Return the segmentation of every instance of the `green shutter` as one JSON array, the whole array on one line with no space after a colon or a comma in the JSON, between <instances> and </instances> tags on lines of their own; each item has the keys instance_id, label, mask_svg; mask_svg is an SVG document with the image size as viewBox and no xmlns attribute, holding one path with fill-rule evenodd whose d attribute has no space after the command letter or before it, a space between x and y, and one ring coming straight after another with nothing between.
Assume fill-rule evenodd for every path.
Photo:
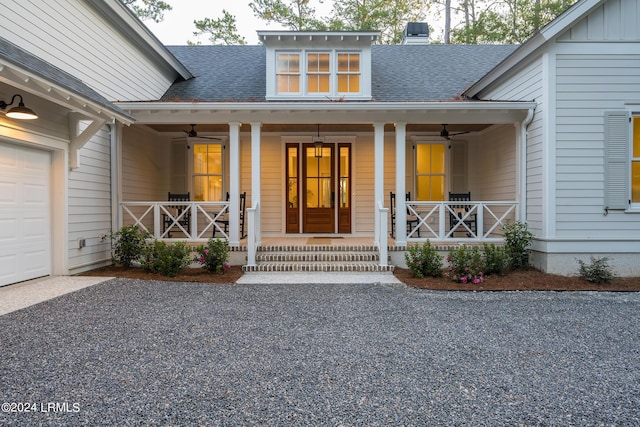
<instances>
[{"instance_id":1,"label":"green shutter","mask_svg":"<svg viewBox=\"0 0 640 427\"><path fill-rule=\"evenodd\" d=\"M630 171L629 146L630 142L629 137L629 114L625 111L613 111L609 112L605 112L604 119L605 166L605 188L604 203L605 209L627 209L629 205L630 191L630 187L629 177Z\"/></svg>"}]
</instances>

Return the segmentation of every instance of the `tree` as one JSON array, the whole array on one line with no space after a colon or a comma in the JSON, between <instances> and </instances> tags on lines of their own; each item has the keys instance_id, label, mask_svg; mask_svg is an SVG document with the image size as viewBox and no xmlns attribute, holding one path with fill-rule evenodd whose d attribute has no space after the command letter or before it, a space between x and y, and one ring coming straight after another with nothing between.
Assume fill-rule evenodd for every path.
<instances>
[{"instance_id":1,"label":"tree","mask_svg":"<svg viewBox=\"0 0 640 427\"><path fill-rule=\"evenodd\" d=\"M133 11L141 20L151 20L157 23L161 22L164 18L164 12L172 11L172 6L161 0L122 0L123 4Z\"/></svg>"},{"instance_id":2,"label":"tree","mask_svg":"<svg viewBox=\"0 0 640 427\"><path fill-rule=\"evenodd\" d=\"M223 16L217 19L205 18L201 20L194 20L194 24L197 30L192 34L196 37L199 37L203 35L208 35L209 41L213 44L218 44L233 45L237 44L242 45L246 44L245 38L238 34L235 16L223 9ZM189 46L201 43L188 41Z\"/></svg>"},{"instance_id":3,"label":"tree","mask_svg":"<svg viewBox=\"0 0 640 427\"><path fill-rule=\"evenodd\" d=\"M424 0L335 0L329 24L330 30L363 31L381 31L380 43L399 43L402 38L402 32L407 22L424 20L426 9Z\"/></svg>"},{"instance_id":4,"label":"tree","mask_svg":"<svg viewBox=\"0 0 640 427\"><path fill-rule=\"evenodd\" d=\"M451 30L451 38L453 43L469 43L473 44L482 43L523 43L537 31L551 21L575 2L567 0L505 0L489 3L476 0L464 0L462 4L462 9L465 14L465 21L462 27ZM481 8L484 2L484 9Z\"/></svg>"},{"instance_id":5,"label":"tree","mask_svg":"<svg viewBox=\"0 0 640 427\"><path fill-rule=\"evenodd\" d=\"M276 23L281 25L290 30L297 31L322 30L327 30L326 24L316 18L316 12L314 8L310 6L310 0L254 0L249 6L257 17L268 23Z\"/></svg>"}]
</instances>

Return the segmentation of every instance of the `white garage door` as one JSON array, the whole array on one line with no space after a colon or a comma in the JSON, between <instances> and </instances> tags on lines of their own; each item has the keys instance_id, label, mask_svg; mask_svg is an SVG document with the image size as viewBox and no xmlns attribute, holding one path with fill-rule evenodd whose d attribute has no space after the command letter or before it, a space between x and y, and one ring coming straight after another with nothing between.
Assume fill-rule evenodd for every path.
<instances>
[{"instance_id":1,"label":"white garage door","mask_svg":"<svg viewBox=\"0 0 640 427\"><path fill-rule=\"evenodd\" d=\"M0 142L0 286L49 275L51 274L50 187L50 169L51 159L49 153Z\"/></svg>"}]
</instances>

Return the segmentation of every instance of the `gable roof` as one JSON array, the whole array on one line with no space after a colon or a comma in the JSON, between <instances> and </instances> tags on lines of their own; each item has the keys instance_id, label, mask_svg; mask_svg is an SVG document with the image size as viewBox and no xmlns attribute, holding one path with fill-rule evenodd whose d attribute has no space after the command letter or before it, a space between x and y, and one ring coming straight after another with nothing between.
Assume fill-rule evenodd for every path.
<instances>
[{"instance_id":1,"label":"gable roof","mask_svg":"<svg viewBox=\"0 0 640 427\"><path fill-rule=\"evenodd\" d=\"M455 100L468 87L484 75L516 49L516 45L373 45L372 50L372 101L387 102L430 101ZM174 83L159 101L171 102L266 102L266 48L260 46L168 46L169 50L188 68L195 77L191 79Z\"/></svg>"},{"instance_id":2,"label":"gable roof","mask_svg":"<svg viewBox=\"0 0 640 427\"><path fill-rule=\"evenodd\" d=\"M132 116L111 102L77 78L28 52L16 45L1 37L0 38L0 64L3 62L20 72L28 74L47 85L55 86L60 90L73 95L83 100L83 103L91 103L95 105L97 110L106 110L127 124L136 120ZM51 98L40 92L42 88L38 89L35 93L56 102L56 100ZM78 109L78 107L67 106L67 108L74 109Z\"/></svg>"}]
</instances>

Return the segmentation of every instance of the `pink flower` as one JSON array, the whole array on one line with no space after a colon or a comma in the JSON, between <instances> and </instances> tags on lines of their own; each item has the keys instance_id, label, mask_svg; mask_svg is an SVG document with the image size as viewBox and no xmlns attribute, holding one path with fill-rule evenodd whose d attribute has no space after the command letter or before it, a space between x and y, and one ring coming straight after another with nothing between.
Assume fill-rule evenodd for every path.
<instances>
[{"instance_id":1,"label":"pink flower","mask_svg":"<svg viewBox=\"0 0 640 427\"><path fill-rule=\"evenodd\" d=\"M460 281L463 283L467 283L467 277L463 276L464 277L461 277Z\"/></svg>"},{"instance_id":2,"label":"pink flower","mask_svg":"<svg viewBox=\"0 0 640 427\"><path fill-rule=\"evenodd\" d=\"M205 255L208 255L209 254L209 250L207 249L205 249L204 252Z\"/></svg>"},{"instance_id":3,"label":"pink flower","mask_svg":"<svg viewBox=\"0 0 640 427\"><path fill-rule=\"evenodd\" d=\"M224 265L225 269L229 269L231 266L227 261Z\"/></svg>"},{"instance_id":4,"label":"pink flower","mask_svg":"<svg viewBox=\"0 0 640 427\"><path fill-rule=\"evenodd\" d=\"M477 278L473 280L473 284L479 284L481 281L481 279Z\"/></svg>"}]
</instances>

